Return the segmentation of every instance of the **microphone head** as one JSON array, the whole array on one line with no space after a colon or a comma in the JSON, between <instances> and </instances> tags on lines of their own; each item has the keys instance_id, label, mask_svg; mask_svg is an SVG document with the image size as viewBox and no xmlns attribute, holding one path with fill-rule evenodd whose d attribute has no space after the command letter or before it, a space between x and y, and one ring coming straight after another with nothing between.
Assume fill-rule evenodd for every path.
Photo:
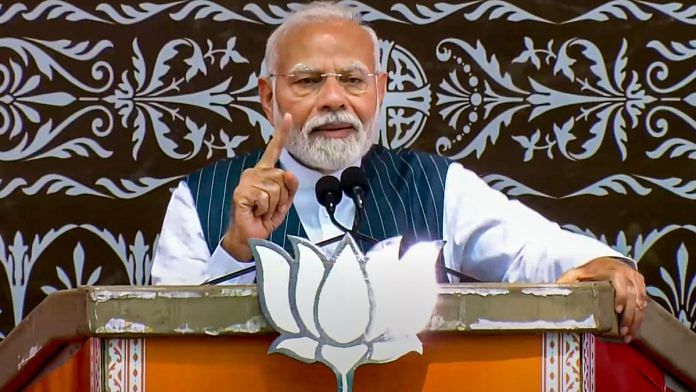
<instances>
[{"instance_id":1,"label":"microphone head","mask_svg":"<svg viewBox=\"0 0 696 392\"><path fill-rule=\"evenodd\" d=\"M342 193L339 181L336 177L330 176L324 176L317 181L315 189L316 198L321 205L328 209L333 210L342 198Z\"/></svg>"},{"instance_id":2,"label":"microphone head","mask_svg":"<svg viewBox=\"0 0 696 392\"><path fill-rule=\"evenodd\" d=\"M369 188L367 178L364 172L361 168L353 166L344 170L341 176L340 184L343 191L349 196L353 198L355 197L356 190L362 191L361 197L364 197L367 193Z\"/></svg>"}]
</instances>

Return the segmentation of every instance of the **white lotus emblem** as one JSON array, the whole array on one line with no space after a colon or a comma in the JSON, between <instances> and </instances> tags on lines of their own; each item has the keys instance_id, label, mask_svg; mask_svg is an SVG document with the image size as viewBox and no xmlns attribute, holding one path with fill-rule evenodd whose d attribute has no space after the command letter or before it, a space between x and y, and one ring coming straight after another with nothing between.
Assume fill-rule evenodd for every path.
<instances>
[{"instance_id":1,"label":"white lotus emblem","mask_svg":"<svg viewBox=\"0 0 696 392\"><path fill-rule=\"evenodd\" d=\"M271 345L269 353L279 352L305 362L322 362L336 373L339 391L351 391L354 370L361 364L390 362L411 351L422 353L422 345L416 334L428 324L437 299L435 264L443 241L415 243L399 261L400 236L376 244L365 256L360 251L351 236L345 235L332 255L325 255L323 251L304 239L290 236L296 256L293 260L280 246L264 240L250 240L256 261L260 303L265 317L281 335Z\"/></svg>"}]
</instances>

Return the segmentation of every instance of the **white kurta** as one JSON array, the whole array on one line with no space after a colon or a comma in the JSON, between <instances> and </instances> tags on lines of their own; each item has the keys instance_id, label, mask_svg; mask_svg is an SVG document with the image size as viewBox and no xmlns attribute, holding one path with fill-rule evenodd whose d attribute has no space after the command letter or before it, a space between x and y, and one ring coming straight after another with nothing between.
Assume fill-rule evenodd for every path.
<instances>
[{"instance_id":1,"label":"white kurta","mask_svg":"<svg viewBox=\"0 0 696 392\"><path fill-rule=\"evenodd\" d=\"M443 238L446 242L443 253L446 266L483 281L522 282L553 282L565 271L583 264L595 258L605 256L625 258L621 254L597 240L567 231L516 200L510 200L502 193L491 188L478 176L458 163L452 163L446 174L443 213ZM182 181L174 191L167 209L154 257L151 275L153 284L196 284L253 265L235 260L219 245L211 255L205 239L192 195L186 183ZM314 243L333 237L342 233L331 222L325 209L316 201L315 184L322 174L302 166L284 150L280 158L281 167L295 174L300 184L293 203L308 238ZM346 227L352 227L355 209L351 200L345 196L336 208L336 219ZM245 284L254 282L255 274L249 273L225 284ZM332 174L340 178L341 170Z\"/></svg>"}]
</instances>

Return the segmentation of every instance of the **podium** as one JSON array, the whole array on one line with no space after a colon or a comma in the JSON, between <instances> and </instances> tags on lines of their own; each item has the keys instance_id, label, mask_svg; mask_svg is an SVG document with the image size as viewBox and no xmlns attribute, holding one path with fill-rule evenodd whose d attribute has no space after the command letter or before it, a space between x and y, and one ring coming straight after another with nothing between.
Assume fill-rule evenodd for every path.
<instances>
[{"instance_id":1,"label":"podium","mask_svg":"<svg viewBox=\"0 0 696 392\"><path fill-rule=\"evenodd\" d=\"M4 391L286 391L335 391L336 379L325 365L303 363L279 354L267 355L267 350L277 334L270 329L259 308L256 286L185 286L119 287L87 287L51 293L0 344L0 389ZM392 363L363 365L355 371L354 391L681 391L696 390L696 335L654 302L649 303L644 324L635 342L628 345L617 340L617 320L613 310L613 289L606 281L565 285L464 284L441 286L437 305L428 328L418 335L423 343L423 354L410 353Z\"/></svg>"}]
</instances>

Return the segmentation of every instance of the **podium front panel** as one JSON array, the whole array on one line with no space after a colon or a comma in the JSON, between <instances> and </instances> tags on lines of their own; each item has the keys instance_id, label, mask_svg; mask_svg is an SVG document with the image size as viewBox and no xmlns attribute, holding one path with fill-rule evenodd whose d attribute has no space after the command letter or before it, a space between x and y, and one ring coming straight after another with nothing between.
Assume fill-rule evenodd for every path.
<instances>
[{"instance_id":1,"label":"podium front panel","mask_svg":"<svg viewBox=\"0 0 696 392\"><path fill-rule=\"evenodd\" d=\"M0 345L0 391L169 391L232 390L289 391L334 390L337 384L332 372L322 364L305 364L279 354L266 354L276 334L269 328L259 310L255 287L129 287L83 288L54 293L46 299ZM669 391L696 390L696 368L692 353L696 352L696 336L653 302L648 306L645 321L635 343L628 345L615 339L618 327L613 308L613 293L608 283L586 283L566 286L480 284L443 287L429 326L419 335L423 343L423 355L410 353L392 363L359 366L353 380L356 391L447 391L452 390L487 391ZM71 317L56 318L56 311Z\"/></svg>"},{"instance_id":2,"label":"podium front panel","mask_svg":"<svg viewBox=\"0 0 696 392\"><path fill-rule=\"evenodd\" d=\"M468 335L453 333L429 333L421 336L424 346L423 355L411 353L392 363L363 365L355 372L354 391L507 391L532 392L597 391L626 392L687 390L634 347L618 342L606 341L588 333L549 333L544 334ZM330 391L335 389L336 381L332 372L321 363L306 364L279 354L266 354L274 335L251 335L246 337L208 337L88 339L69 360L41 377L26 390L32 392L69 391L102 392L218 391Z\"/></svg>"},{"instance_id":3,"label":"podium front panel","mask_svg":"<svg viewBox=\"0 0 696 392\"><path fill-rule=\"evenodd\" d=\"M336 381L332 372L321 363L306 364L279 354L266 354L274 335L252 335L245 337L206 337L89 339L73 358L35 382L28 390L32 392L55 391L200 391L204 390L227 391L325 391L335 389ZM582 335L553 333L521 335L464 335L454 333L428 333L421 336L424 346L424 354L410 353L393 363L364 365L356 369L354 391L436 391L465 389L472 391L569 391L582 389ZM99 365L101 376L88 378L83 376Z\"/></svg>"}]
</instances>

